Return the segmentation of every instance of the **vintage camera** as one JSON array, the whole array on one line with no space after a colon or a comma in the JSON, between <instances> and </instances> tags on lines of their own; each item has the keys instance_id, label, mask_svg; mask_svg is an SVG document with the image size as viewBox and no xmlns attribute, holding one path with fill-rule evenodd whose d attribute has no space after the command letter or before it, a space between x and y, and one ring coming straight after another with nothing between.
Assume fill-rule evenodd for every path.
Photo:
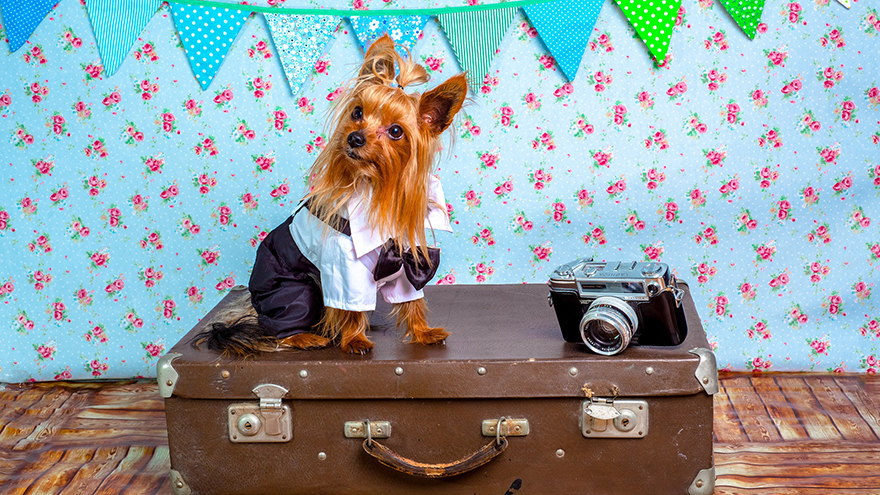
<instances>
[{"instance_id":1,"label":"vintage camera","mask_svg":"<svg viewBox=\"0 0 880 495\"><path fill-rule=\"evenodd\" d=\"M584 258L559 266L550 277L549 303L554 307L563 337L567 342L584 343L597 354L612 355L623 351L628 345L673 346L680 344L686 336L686 327L681 302L683 291L677 287L676 281L667 264L654 262L609 262L595 261L591 258Z\"/></svg>"}]
</instances>

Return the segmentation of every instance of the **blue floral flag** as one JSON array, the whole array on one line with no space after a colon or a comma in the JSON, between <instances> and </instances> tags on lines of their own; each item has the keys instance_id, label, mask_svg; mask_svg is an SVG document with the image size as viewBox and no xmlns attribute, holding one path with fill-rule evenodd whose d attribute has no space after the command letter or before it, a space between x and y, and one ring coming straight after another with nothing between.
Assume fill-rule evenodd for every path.
<instances>
[{"instance_id":1,"label":"blue floral flag","mask_svg":"<svg viewBox=\"0 0 880 495\"><path fill-rule=\"evenodd\" d=\"M523 7L529 19L538 32L545 45L552 55L562 71L570 81L574 80L595 23L605 0L560 0L547 3L530 5Z\"/></svg>"},{"instance_id":2,"label":"blue floral flag","mask_svg":"<svg viewBox=\"0 0 880 495\"><path fill-rule=\"evenodd\" d=\"M398 51L405 55L400 45L405 46L408 50L412 50L430 16L371 16L367 17L353 16L349 19L356 35L365 53L372 43L387 32L398 46Z\"/></svg>"},{"instance_id":3,"label":"blue floral flag","mask_svg":"<svg viewBox=\"0 0 880 495\"><path fill-rule=\"evenodd\" d=\"M105 74L109 76L116 72L136 39L161 5L162 0L85 0L87 10L96 37L98 48L104 67Z\"/></svg>"},{"instance_id":4,"label":"blue floral flag","mask_svg":"<svg viewBox=\"0 0 880 495\"><path fill-rule=\"evenodd\" d=\"M17 51L27 40L42 20L53 8L59 0L35 0L27 2L22 0L0 0L0 5L2 9L3 17L11 52Z\"/></svg>"},{"instance_id":5,"label":"blue floral flag","mask_svg":"<svg viewBox=\"0 0 880 495\"><path fill-rule=\"evenodd\" d=\"M303 83L309 75L318 59L324 52L327 44L332 38L343 17L333 16L282 14L265 14L277 52L278 52L293 95L298 95Z\"/></svg>"},{"instance_id":6,"label":"blue floral flag","mask_svg":"<svg viewBox=\"0 0 880 495\"><path fill-rule=\"evenodd\" d=\"M248 19L250 12L233 9L210 7L200 7L174 3L170 3L176 28L190 62L191 67L196 78L203 90L208 88L238 34Z\"/></svg>"}]
</instances>

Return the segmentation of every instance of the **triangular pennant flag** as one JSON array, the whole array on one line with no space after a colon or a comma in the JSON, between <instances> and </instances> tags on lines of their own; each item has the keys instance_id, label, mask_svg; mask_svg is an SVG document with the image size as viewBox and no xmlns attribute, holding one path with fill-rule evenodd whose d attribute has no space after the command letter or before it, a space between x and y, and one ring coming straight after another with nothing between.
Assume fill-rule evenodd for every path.
<instances>
[{"instance_id":1,"label":"triangular pennant flag","mask_svg":"<svg viewBox=\"0 0 880 495\"><path fill-rule=\"evenodd\" d=\"M753 40L757 30L757 26L760 22L765 0L721 0L726 10L747 36Z\"/></svg>"},{"instance_id":2,"label":"triangular pennant flag","mask_svg":"<svg viewBox=\"0 0 880 495\"><path fill-rule=\"evenodd\" d=\"M407 50L412 50L430 16L350 16L349 20L360 43L364 52L380 37L386 33L390 36L397 46L396 47L401 54L406 55L400 46L405 46Z\"/></svg>"},{"instance_id":3,"label":"triangular pennant flag","mask_svg":"<svg viewBox=\"0 0 880 495\"><path fill-rule=\"evenodd\" d=\"M479 92L484 77L488 72L493 57L516 13L516 6L478 11L442 14L438 15L438 19L448 38L462 69L468 71L469 84L474 92Z\"/></svg>"},{"instance_id":4,"label":"triangular pennant flag","mask_svg":"<svg viewBox=\"0 0 880 495\"><path fill-rule=\"evenodd\" d=\"M11 52L17 51L27 40L46 15L52 10L59 0L34 0L30 1L16 0L2 0L0 2Z\"/></svg>"},{"instance_id":5,"label":"triangular pennant flag","mask_svg":"<svg viewBox=\"0 0 880 495\"><path fill-rule=\"evenodd\" d=\"M85 0L86 6L95 34L99 52L104 66L105 74L110 76L118 69L136 39L161 5L163 0Z\"/></svg>"},{"instance_id":6,"label":"triangular pennant flag","mask_svg":"<svg viewBox=\"0 0 880 495\"><path fill-rule=\"evenodd\" d=\"M837 0L838 2L846 8L850 10L851 6L850 0Z\"/></svg>"},{"instance_id":7,"label":"triangular pennant flag","mask_svg":"<svg viewBox=\"0 0 880 495\"><path fill-rule=\"evenodd\" d=\"M574 80L594 25L601 9L604 0L559 0L559 1L530 5L523 7L529 19L538 32L545 45L553 56L562 71L570 81Z\"/></svg>"},{"instance_id":8,"label":"triangular pennant flag","mask_svg":"<svg viewBox=\"0 0 880 495\"><path fill-rule=\"evenodd\" d=\"M664 65L681 0L662 0L658 2L653 0L615 0L618 4L638 35L644 42L655 59L658 65Z\"/></svg>"},{"instance_id":9,"label":"triangular pennant flag","mask_svg":"<svg viewBox=\"0 0 880 495\"><path fill-rule=\"evenodd\" d=\"M343 17L337 16L282 14L264 14L269 25L273 41L281 59L282 65L289 82L292 93L296 96L318 59L324 52L326 45L332 38Z\"/></svg>"},{"instance_id":10,"label":"triangular pennant flag","mask_svg":"<svg viewBox=\"0 0 880 495\"><path fill-rule=\"evenodd\" d=\"M196 78L203 90L207 89L223 62L235 39L249 17L251 12L225 8L192 6L171 2L171 7L174 21L180 38L190 62L191 67Z\"/></svg>"}]
</instances>

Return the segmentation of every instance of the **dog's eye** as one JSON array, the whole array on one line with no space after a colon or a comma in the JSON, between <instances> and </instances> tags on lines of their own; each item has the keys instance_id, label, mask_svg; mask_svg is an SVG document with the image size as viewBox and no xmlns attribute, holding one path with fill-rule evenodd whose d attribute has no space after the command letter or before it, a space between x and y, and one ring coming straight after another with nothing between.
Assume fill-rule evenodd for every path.
<instances>
[{"instance_id":1,"label":"dog's eye","mask_svg":"<svg viewBox=\"0 0 880 495\"><path fill-rule=\"evenodd\" d=\"M356 106L353 111L351 115L352 119L356 121L362 120L363 118L363 111L361 107L360 106Z\"/></svg>"},{"instance_id":2,"label":"dog's eye","mask_svg":"<svg viewBox=\"0 0 880 495\"><path fill-rule=\"evenodd\" d=\"M388 131L388 135L394 140L398 140L402 138L404 134L402 127L396 124L389 127Z\"/></svg>"}]
</instances>

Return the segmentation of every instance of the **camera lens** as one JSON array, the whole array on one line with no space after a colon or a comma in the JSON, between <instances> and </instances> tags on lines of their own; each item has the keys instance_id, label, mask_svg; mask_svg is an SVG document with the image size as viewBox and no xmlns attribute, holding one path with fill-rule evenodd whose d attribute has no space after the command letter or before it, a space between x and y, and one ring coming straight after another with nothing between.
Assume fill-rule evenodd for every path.
<instances>
[{"instance_id":1,"label":"camera lens","mask_svg":"<svg viewBox=\"0 0 880 495\"><path fill-rule=\"evenodd\" d=\"M634 310L630 305L618 298L605 296L598 298L590 305L580 324L580 330L583 341L593 352L605 355L612 355L623 351L628 345L638 326L638 318Z\"/></svg>"}]
</instances>

